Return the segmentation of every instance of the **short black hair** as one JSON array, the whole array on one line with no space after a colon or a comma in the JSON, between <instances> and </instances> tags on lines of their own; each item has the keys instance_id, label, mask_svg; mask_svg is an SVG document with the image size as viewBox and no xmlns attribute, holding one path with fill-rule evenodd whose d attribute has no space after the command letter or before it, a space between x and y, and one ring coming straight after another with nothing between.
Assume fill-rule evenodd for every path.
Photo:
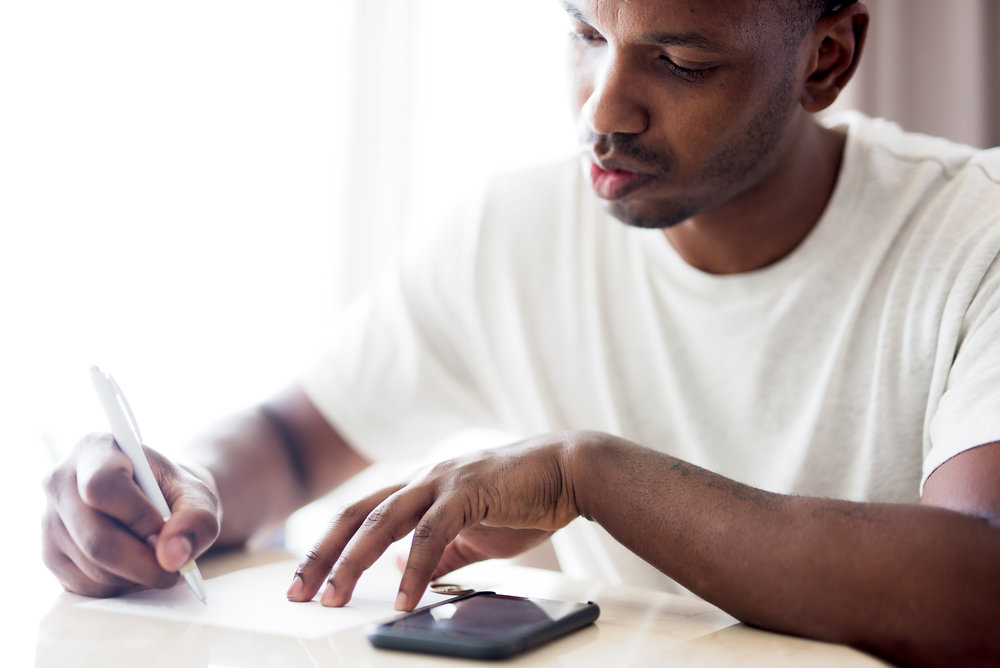
<instances>
[{"instance_id":1,"label":"short black hair","mask_svg":"<svg viewBox=\"0 0 1000 668\"><path fill-rule=\"evenodd\" d=\"M805 21L813 23L821 18L838 13L848 6L857 2L857 0L794 0L794 4L798 5L798 14Z\"/></svg>"},{"instance_id":2,"label":"short black hair","mask_svg":"<svg viewBox=\"0 0 1000 668\"><path fill-rule=\"evenodd\" d=\"M820 16L832 15L840 11L849 5L854 4L858 1L856 0L812 0L812 3L821 11Z\"/></svg>"},{"instance_id":3,"label":"short black hair","mask_svg":"<svg viewBox=\"0 0 1000 668\"><path fill-rule=\"evenodd\" d=\"M796 44L804 37L806 33L814 27L817 21L824 17L836 14L850 5L855 4L858 0L790 0L787 5L792 17L792 33L790 42Z\"/></svg>"}]
</instances>

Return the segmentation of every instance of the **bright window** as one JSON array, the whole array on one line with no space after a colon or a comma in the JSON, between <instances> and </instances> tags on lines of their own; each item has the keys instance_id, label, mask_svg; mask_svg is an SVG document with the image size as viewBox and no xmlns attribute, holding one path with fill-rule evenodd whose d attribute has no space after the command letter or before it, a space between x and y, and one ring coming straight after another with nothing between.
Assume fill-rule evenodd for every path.
<instances>
[{"instance_id":1,"label":"bright window","mask_svg":"<svg viewBox=\"0 0 1000 668\"><path fill-rule=\"evenodd\" d=\"M88 367L95 362L114 374L128 394L149 444L170 451L194 428L279 390L311 358L340 302L361 289L397 244L491 172L572 152L572 125L563 80L565 16L555 0L509 0L498 4L469 0L178 0L156 3L131 0L7 2L0 6L0 303L0 425L15 469L1 488L14 525L7 530L27 546L16 599L49 601L37 593L55 582L42 572L37 554L42 475L52 467L43 435L63 453L86 431L106 428L89 385Z\"/></svg>"}]
</instances>

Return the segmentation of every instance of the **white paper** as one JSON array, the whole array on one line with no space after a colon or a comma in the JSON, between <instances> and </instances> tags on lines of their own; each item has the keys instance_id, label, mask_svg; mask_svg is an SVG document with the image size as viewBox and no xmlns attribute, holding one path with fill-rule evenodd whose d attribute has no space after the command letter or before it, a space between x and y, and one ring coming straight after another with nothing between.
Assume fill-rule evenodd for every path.
<instances>
[{"instance_id":1,"label":"white paper","mask_svg":"<svg viewBox=\"0 0 1000 668\"><path fill-rule=\"evenodd\" d=\"M320 637L346 629L391 618L396 614L393 608L401 575L397 569L384 560L377 563L362 576L348 605L342 608L322 607L318 596L311 602L289 602L285 596L298 562L291 560L234 572L205 581L206 605L199 602L183 581L170 590L151 590L114 598L84 601L77 605L82 608L186 622L239 630L304 638ZM449 598L428 592L421 601L421 606Z\"/></svg>"}]
</instances>

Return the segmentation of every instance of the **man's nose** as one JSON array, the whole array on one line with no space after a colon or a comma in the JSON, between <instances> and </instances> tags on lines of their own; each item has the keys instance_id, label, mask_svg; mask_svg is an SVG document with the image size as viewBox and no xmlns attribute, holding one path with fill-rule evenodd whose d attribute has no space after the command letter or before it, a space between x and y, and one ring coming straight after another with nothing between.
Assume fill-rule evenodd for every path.
<instances>
[{"instance_id":1,"label":"man's nose","mask_svg":"<svg viewBox=\"0 0 1000 668\"><path fill-rule=\"evenodd\" d=\"M632 134L640 134L648 128L649 120L648 112L641 102L641 91L637 84L638 78L629 71L627 64L619 60L611 60L598 75L591 93L583 105L582 114L593 132L600 135L607 135L615 133Z\"/></svg>"}]
</instances>

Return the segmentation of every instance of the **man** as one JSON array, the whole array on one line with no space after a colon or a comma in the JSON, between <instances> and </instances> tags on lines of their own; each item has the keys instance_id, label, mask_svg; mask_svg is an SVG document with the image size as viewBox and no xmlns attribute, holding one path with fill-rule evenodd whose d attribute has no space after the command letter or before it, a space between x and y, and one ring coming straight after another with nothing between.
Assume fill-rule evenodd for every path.
<instances>
[{"instance_id":1,"label":"man","mask_svg":"<svg viewBox=\"0 0 1000 668\"><path fill-rule=\"evenodd\" d=\"M965 665L1000 662L995 620L1000 612L1000 291L1000 156L901 132L889 124L859 117L826 128L812 117L833 102L856 68L869 18L862 4L818 1L689 3L681 0L566 0L573 27L573 75L587 182L571 164L498 180L475 213L408 258L343 319L328 356L298 387L221 426L199 444L200 463L182 468L150 451L174 515L166 524L139 495L127 463L108 436L87 438L47 482L45 561L68 589L99 597L175 583L177 567L212 545L242 545L382 456L388 457L462 427L480 425L522 434L526 441L444 462L352 504L337 516L295 573L288 598L346 604L360 574L394 541L415 532L396 607L410 610L431 578L479 559L517 554L582 516L660 573L749 623L765 628L852 645L902 663Z\"/></svg>"}]
</instances>

